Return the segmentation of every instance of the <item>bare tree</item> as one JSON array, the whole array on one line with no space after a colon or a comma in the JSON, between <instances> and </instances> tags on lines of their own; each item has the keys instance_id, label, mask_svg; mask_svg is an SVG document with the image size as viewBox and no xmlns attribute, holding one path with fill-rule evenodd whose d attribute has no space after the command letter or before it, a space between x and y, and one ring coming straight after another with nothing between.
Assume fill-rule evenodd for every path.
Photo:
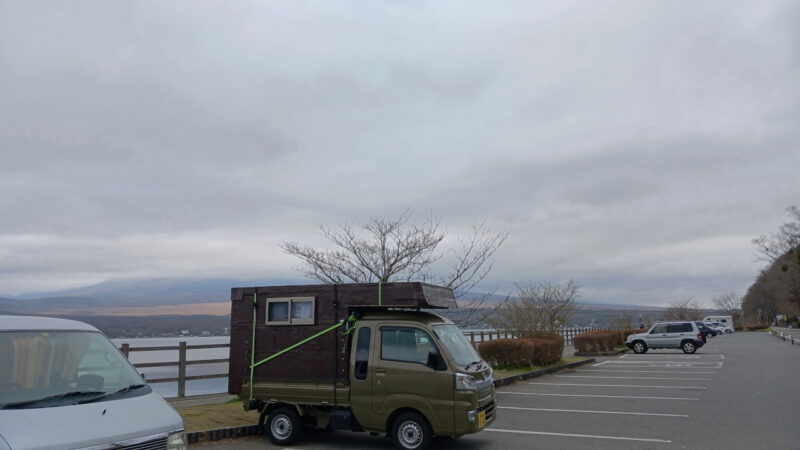
<instances>
[{"instance_id":1,"label":"bare tree","mask_svg":"<svg viewBox=\"0 0 800 450\"><path fill-rule=\"evenodd\" d=\"M763 235L753 240L753 243L757 246L757 250L760 258L772 262L776 261L788 252L797 250L800 246L800 208L794 205L786 209L787 213L792 217L794 221L785 223L780 226L778 231L769 236Z\"/></svg>"},{"instance_id":2,"label":"bare tree","mask_svg":"<svg viewBox=\"0 0 800 450\"><path fill-rule=\"evenodd\" d=\"M634 318L630 313L626 312L621 315L611 318L608 323L610 328L619 329L630 329L634 328Z\"/></svg>"},{"instance_id":3,"label":"bare tree","mask_svg":"<svg viewBox=\"0 0 800 450\"><path fill-rule=\"evenodd\" d=\"M516 283L517 297L509 300L489 320L490 324L499 329L509 330L515 335L521 337L532 337L556 335L560 329L566 325L573 312L577 309L576 301L579 297L580 284L572 279L564 285L549 283Z\"/></svg>"},{"instance_id":4,"label":"bare tree","mask_svg":"<svg viewBox=\"0 0 800 450\"><path fill-rule=\"evenodd\" d=\"M734 292L730 292L721 294L712 298L711 301L715 308L721 311L726 315L732 316L734 323L738 323L741 318L742 308L742 297Z\"/></svg>"},{"instance_id":5,"label":"bare tree","mask_svg":"<svg viewBox=\"0 0 800 450\"><path fill-rule=\"evenodd\" d=\"M702 316L701 306L698 302L691 298L686 298L672 302L664 312L663 319L666 320L686 320L693 321L700 320Z\"/></svg>"},{"instance_id":6,"label":"bare tree","mask_svg":"<svg viewBox=\"0 0 800 450\"><path fill-rule=\"evenodd\" d=\"M446 228L438 218L432 218L420 224L411 221L411 212L408 210L396 217L383 218L373 217L358 229L346 223L335 230L320 225L320 235L333 245L333 249L323 250L293 242L283 242L280 246L283 251L302 260L304 265L298 270L311 278L327 283L366 283L400 281L418 281L435 283L452 289L465 313L456 319L461 325L469 325L482 320L499 306L502 302L490 305L491 292L476 297L468 295L475 286L485 279L492 269L494 255L508 236L508 232L493 232L483 223L474 224L468 237L459 237L457 247L441 250L440 245L447 235ZM448 268L442 271L436 269L445 264L444 260L449 260Z\"/></svg>"}]
</instances>

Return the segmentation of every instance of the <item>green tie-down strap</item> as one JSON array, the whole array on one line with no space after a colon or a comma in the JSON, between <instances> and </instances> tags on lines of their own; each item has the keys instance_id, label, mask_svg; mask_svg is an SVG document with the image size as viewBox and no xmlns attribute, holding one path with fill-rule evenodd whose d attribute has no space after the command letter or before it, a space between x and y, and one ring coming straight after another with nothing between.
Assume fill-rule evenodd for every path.
<instances>
[{"instance_id":1,"label":"green tie-down strap","mask_svg":"<svg viewBox=\"0 0 800 450\"><path fill-rule=\"evenodd\" d=\"M354 327L357 318L353 315L351 315L346 319L342 320L338 323L305 339L282 350L250 366L251 369L255 367L279 356L304 344L337 328L346 323L348 324L347 330L342 334L349 334Z\"/></svg>"}]
</instances>

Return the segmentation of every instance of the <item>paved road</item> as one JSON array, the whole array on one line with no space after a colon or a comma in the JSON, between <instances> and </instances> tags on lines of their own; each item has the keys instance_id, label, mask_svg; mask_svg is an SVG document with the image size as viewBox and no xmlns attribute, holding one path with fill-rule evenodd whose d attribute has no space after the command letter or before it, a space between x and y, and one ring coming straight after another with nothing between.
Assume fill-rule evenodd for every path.
<instances>
[{"instance_id":1,"label":"paved road","mask_svg":"<svg viewBox=\"0 0 800 450\"><path fill-rule=\"evenodd\" d=\"M643 355L627 354L620 357L599 358L595 364L498 389L499 416L497 422L488 430L456 440L438 438L434 444L436 449L563 449L586 448L640 449L705 448L747 449L800 447L800 423L794 412L800 399L800 384L795 376L800 370L800 355L792 346L764 333L754 332L719 336L712 339L694 355L685 355L678 351L651 351ZM391 449L391 441L361 433L308 431L293 447L308 449ZM245 439L198 445L198 448L224 449L274 448L263 436Z\"/></svg>"}]
</instances>

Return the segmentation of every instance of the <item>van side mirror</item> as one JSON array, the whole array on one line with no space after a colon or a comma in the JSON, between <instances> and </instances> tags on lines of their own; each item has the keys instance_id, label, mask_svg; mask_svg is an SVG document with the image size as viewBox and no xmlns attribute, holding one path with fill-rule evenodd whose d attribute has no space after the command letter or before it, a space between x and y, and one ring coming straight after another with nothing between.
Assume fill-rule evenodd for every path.
<instances>
[{"instance_id":1,"label":"van side mirror","mask_svg":"<svg viewBox=\"0 0 800 450\"><path fill-rule=\"evenodd\" d=\"M437 371L446 370L447 368L442 356L437 352L429 351L426 365Z\"/></svg>"}]
</instances>

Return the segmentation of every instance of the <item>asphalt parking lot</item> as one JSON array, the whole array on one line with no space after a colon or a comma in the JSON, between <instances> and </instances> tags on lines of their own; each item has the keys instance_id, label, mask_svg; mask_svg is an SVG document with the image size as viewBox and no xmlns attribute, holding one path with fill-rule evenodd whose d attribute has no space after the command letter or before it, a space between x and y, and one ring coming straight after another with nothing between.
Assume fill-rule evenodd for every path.
<instances>
[{"instance_id":1,"label":"asphalt parking lot","mask_svg":"<svg viewBox=\"0 0 800 450\"><path fill-rule=\"evenodd\" d=\"M713 338L695 354L688 355L678 351L662 350L597 359L596 363L497 389L498 420L487 430L455 440L437 438L433 448L450 449L560 449L593 448L634 449L704 448L708 447L732 449L775 448L797 448L800 434L795 414L800 400L800 353L764 333L736 333ZM313 449L330 448L392 448L390 440L361 433L308 431L293 447ZM210 448L274 448L264 436L242 440L201 445Z\"/></svg>"}]
</instances>

